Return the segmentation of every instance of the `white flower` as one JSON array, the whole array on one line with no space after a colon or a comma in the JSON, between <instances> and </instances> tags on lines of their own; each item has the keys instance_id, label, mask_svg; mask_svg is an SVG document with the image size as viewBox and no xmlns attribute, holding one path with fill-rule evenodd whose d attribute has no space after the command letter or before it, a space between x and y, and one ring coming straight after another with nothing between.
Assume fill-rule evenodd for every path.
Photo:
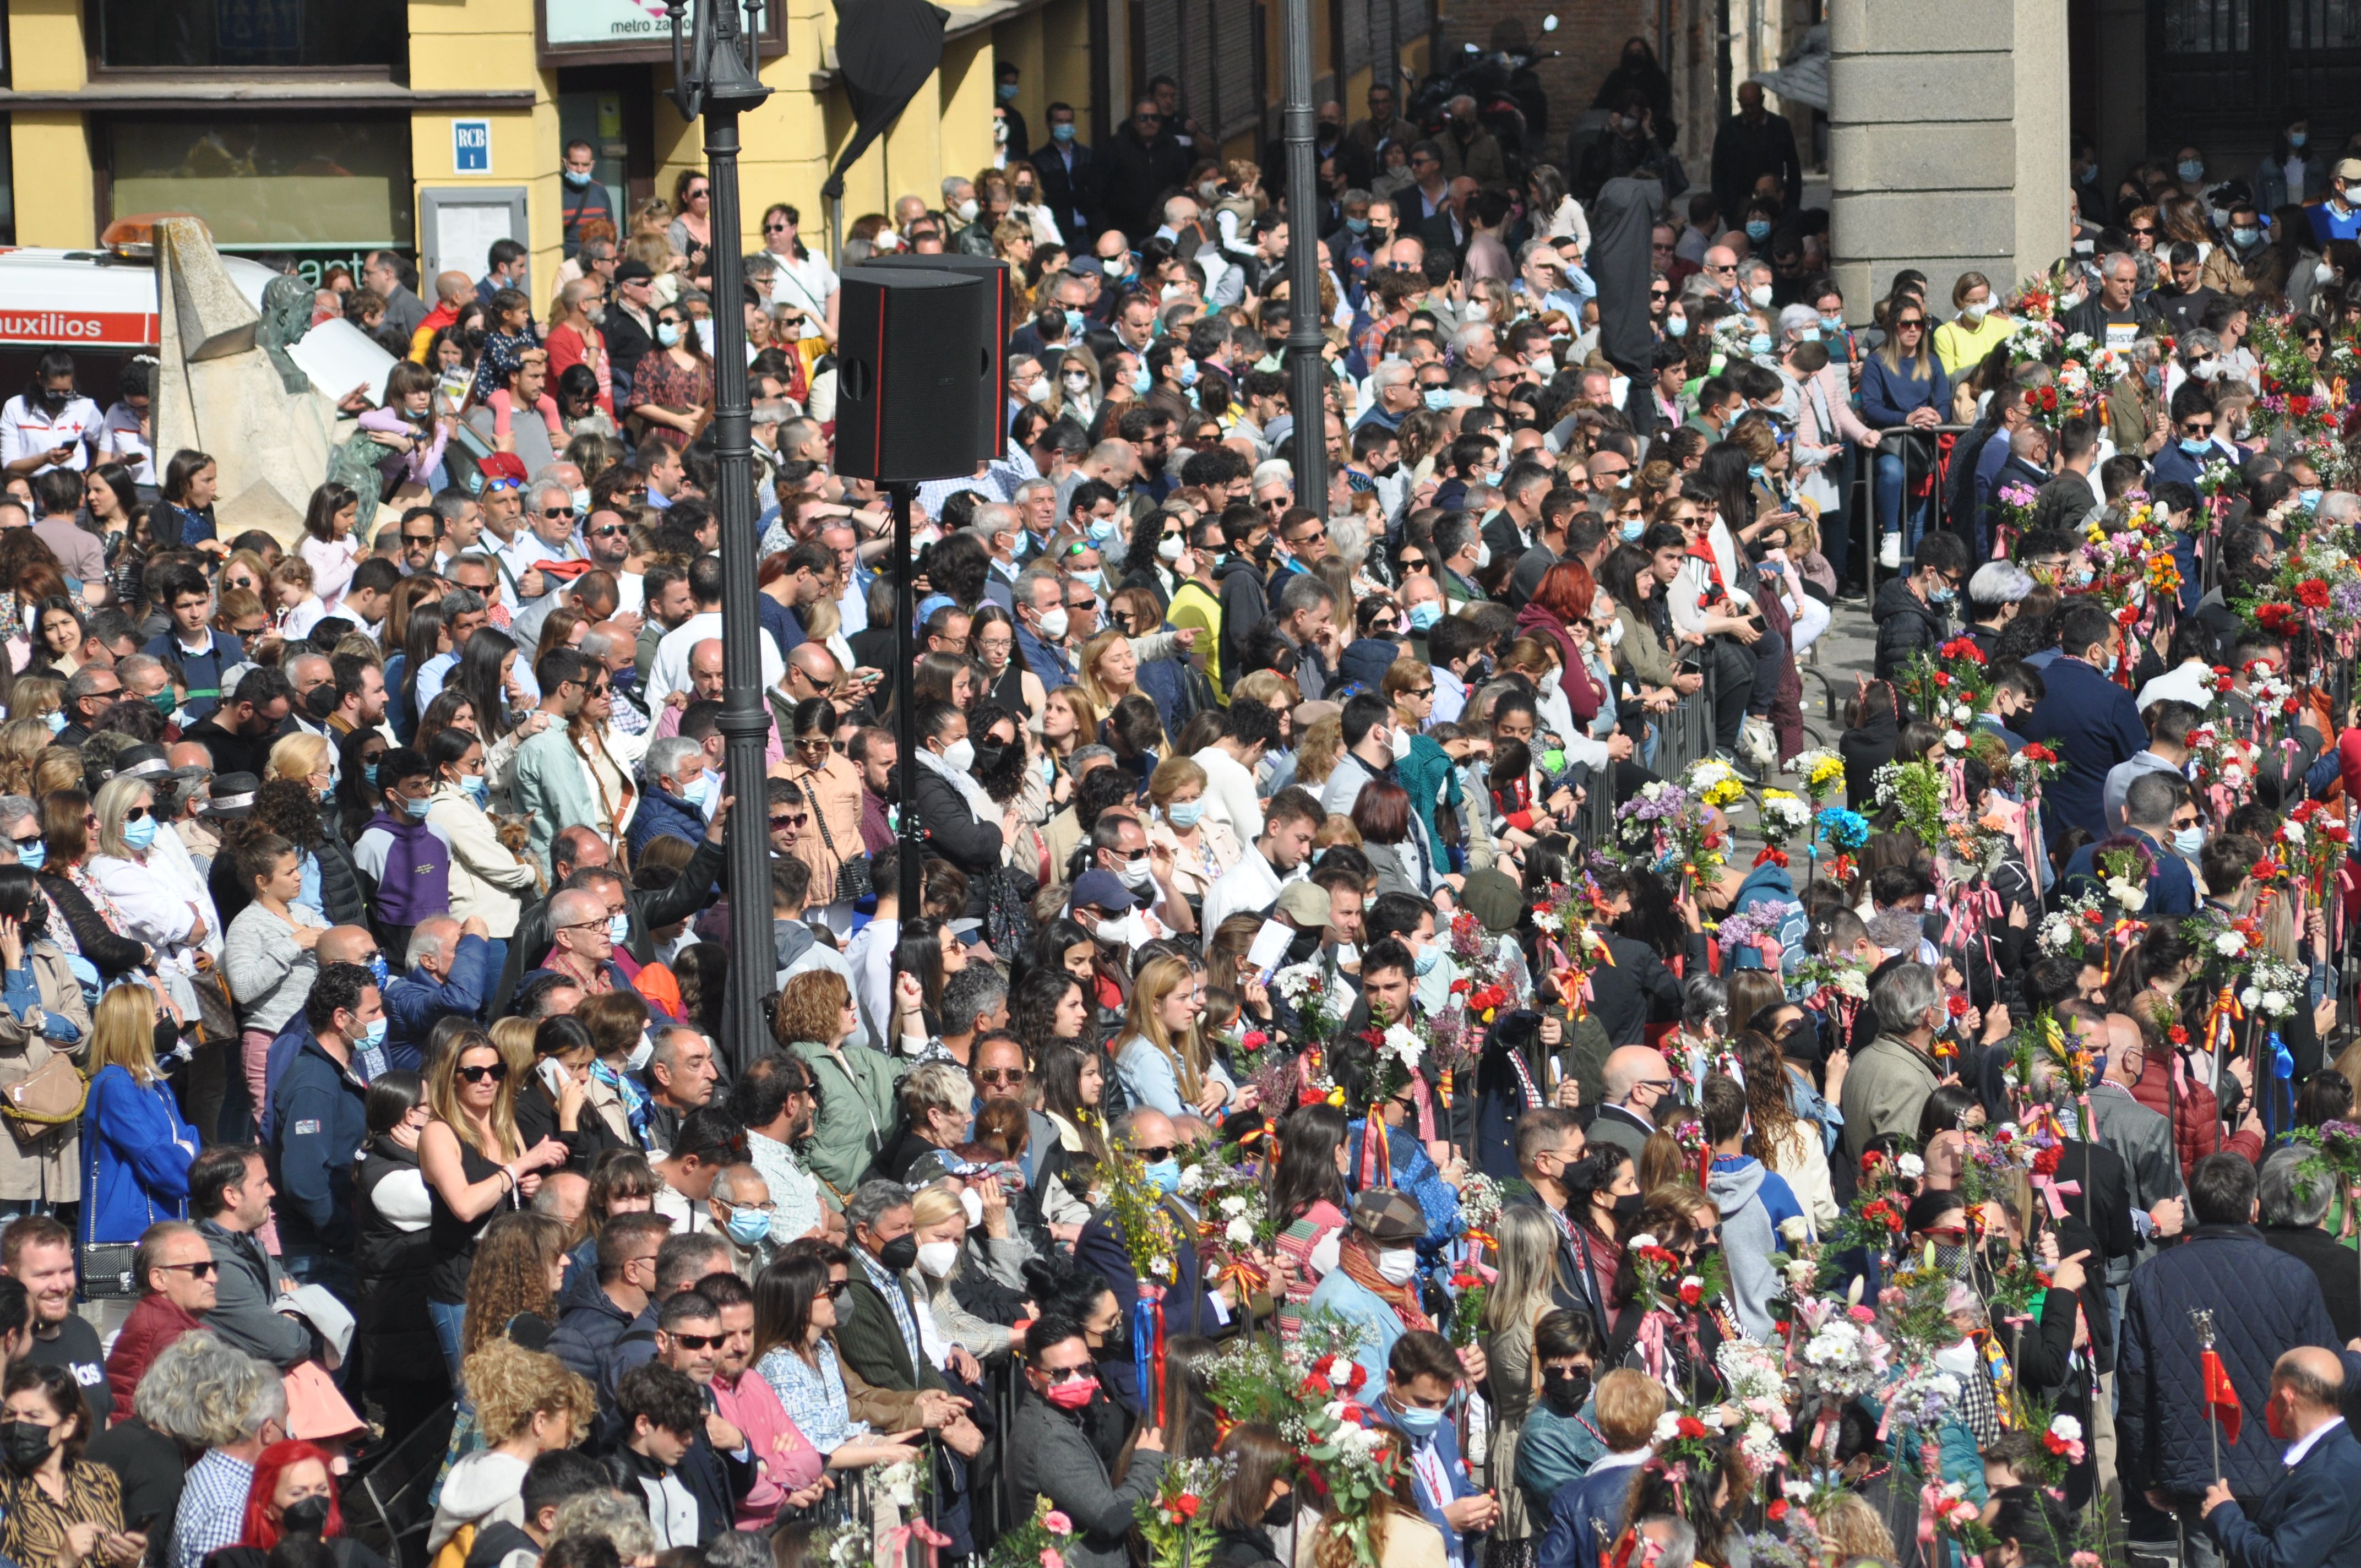
<instances>
[{"instance_id":1,"label":"white flower","mask_svg":"<svg viewBox=\"0 0 2361 1568\"><path fill-rule=\"evenodd\" d=\"M2244 938L2242 934L2235 930L2228 930L2217 936L2214 945L2218 952L2226 957L2236 957L2244 948Z\"/></svg>"},{"instance_id":2,"label":"white flower","mask_svg":"<svg viewBox=\"0 0 2361 1568\"><path fill-rule=\"evenodd\" d=\"M1915 1180L1924 1177L1924 1160L1916 1154L1905 1152L1896 1160L1897 1172L1903 1179Z\"/></svg>"},{"instance_id":3,"label":"white flower","mask_svg":"<svg viewBox=\"0 0 2361 1568\"><path fill-rule=\"evenodd\" d=\"M2084 1430L2076 1419L2067 1414L2059 1414L2053 1417L2048 1429L2063 1441L2071 1442L2081 1440Z\"/></svg>"},{"instance_id":4,"label":"white flower","mask_svg":"<svg viewBox=\"0 0 2361 1568\"><path fill-rule=\"evenodd\" d=\"M2107 894L2126 913L2136 914L2145 906L2147 895L2145 888L2135 884L2125 877L2109 878L2105 884Z\"/></svg>"},{"instance_id":5,"label":"white flower","mask_svg":"<svg viewBox=\"0 0 2361 1568\"><path fill-rule=\"evenodd\" d=\"M2291 1000L2286 992L2273 990L2265 992L2260 999L2263 1011L2275 1016L2284 1014L2291 1011Z\"/></svg>"},{"instance_id":6,"label":"white flower","mask_svg":"<svg viewBox=\"0 0 2361 1568\"><path fill-rule=\"evenodd\" d=\"M2302 824L2295 821L2288 821L2283 824L2281 830L2287 842L2292 845L2302 844L2305 837L2305 829Z\"/></svg>"},{"instance_id":7,"label":"white flower","mask_svg":"<svg viewBox=\"0 0 2361 1568\"><path fill-rule=\"evenodd\" d=\"M1949 750L1963 751L1967 745L1967 738L1963 732L1954 729L1946 734L1945 744Z\"/></svg>"},{"instance_id":8,"label":"white flower","mask_svg":"<svg viewBox=\"0 0 2361 1568\"><path fill-rule=\"evenodd\" d=\"M1251 1245L1255 1236L1255 1227L1250 1221L1241 1218L1230 1222L1224 1229L1225 1239L1234 1246L1246 1246Z\"/></svg>"},{"instance_id":9,"label":"white flower","mask_svg":"<svg viewBox=\"0 0 2361 1568\"><path fill-rule=\"evenodd\" d=\"M1221 1211L1225 1216L1235 1217L1246 1213L1250 1202L1244 1195L1233 1194L1221 1199Z\"/></svg>"},{"instance_id":10,"label":"white flower","mask_svg":"<svg viewBox=\"0 0 2361 1568\"><path fill-rule=\"evenodd\" d=\"M1636 1250L1659 1246L1658 1239L1651 1234L1642 1233L1631 1237L1628 1245L1631 1249Z\"/></svg>"},{"instance_id":11,"label":"white flower","mask_svg":"<svg viewBox=\"0 0 2361 1568\"><path fill-rule=\"evenodd\" d=\"M2242 990L2239 999L2243 1005L2250 1009L2255 1008L2260 1001L2261 994L2257 988L2250 985Z\"/></svg>"},{"instance_id":12,"label":"white flower","mask_svg":"<svg viewBox=\"0 0 2361 1568\"><path fill-rule=\"evenodd\" d=\"M1953 718L1963 723L1971 721L1974 716L1974 710L1971 704L1961 703L1954 706Z\"/></svg>"},{"instance_id":13,"label":"white flower","mask_svg":"<svg viewBox=\"0 0 2361 1568\"><path fill-rule=\"evenodd\" d=\"M1783 1483L1782 1489L1786 1497L1792 1502L1800 1503L1808 1501L1814 1491L1808 1483L1791 1479Z\"/></svg>"},{"instance_id":14,"label":"white flower","mask_svg":"<svg viewBox=\"0 0 2361 1568\"><path fill-rule=\"evenodd\" d=\"M1167 1255L1159 1255L1149 1259L1149 1272L1151 1276L1160 1279L1170 1280L1175 1278L1173 1260Z\"/></svg>"},{"instance_id":15,"label":"white flower","mask_svg":"<svg viewBox=\"0 0 2361 1568\"><path fill-rule=\"evenodd\" d=\"M1206 1168L1202 1163L1190 1167L1182 1172L1179 1183L1180 1190L1184 1194L1193 1194L1202 1190L1207 1179Z\"/></svg>"},{"instance_id":16,"label":"white flower","mask_svg":"<svg viewBox=\"0 0 2361 1568\"><path fill-rule=\"evenodd\" d=\"M1537 929L1552 934L1559 933L1563 927L1562 918L1555 909L1537 906L1532 913L1533 922Z\"/></svg>"},{"instance_id":17,"label":"white flower","mask_svg":"<svg viewBox=\"0 0 2361 1568\"><path fill-rule=\"evenodd\" d=\"M1668 1410L1659 1416L1653 1430L1653 1440L1659 1443L1669 1442L1679 1436L1680 1416L1677 1411Z\"/></svg>"},{"instance_id":18,"label":"white flower","mask_svg":"<svg viewBox=\"0 0 2361 1568\"><path fill-rule=\"evenodd\" d=\"M1867 976L1859 970L1848 967L1839 970L1837 977L1838 989L1843 994L1852 999L1865 1000L1869 993Z\"/></svg>"}]
</instances>

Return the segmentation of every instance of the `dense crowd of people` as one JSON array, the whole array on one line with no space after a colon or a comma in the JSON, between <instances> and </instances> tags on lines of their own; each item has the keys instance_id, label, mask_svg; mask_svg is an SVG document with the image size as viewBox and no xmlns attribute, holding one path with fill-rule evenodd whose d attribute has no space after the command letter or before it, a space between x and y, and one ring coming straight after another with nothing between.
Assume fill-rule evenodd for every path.
<instances>
[{"instance_id":1,"label":"dense crowd of people","mask_svg":"<svg viewBox=\"0 0 2361 1568\"><path fill-rule=\"evenodd\" d=\"M2361 1395L2361 1046L2350 1047L2345 802L2361 787L2354 388L2361 387L2361 152L2309 154L2299 116L2257 182L2209 179L2197 148L2132 169L2110 203L2078 153L2074 248L2036 280L1899 275L1875 302L1838 290L1788 128L1750 84L1691 194L1645 44L1633 40L1568 179L1461 100L1320 112L1321 190L1293 211L1248 160L1214 160L1166 82L1095 155L1063 104L982 171L859 220L831 262L772 205L742 301L715 301L707 176L630 212L571 197L561 276L538 289L513 243L420 297L390 252L318 297L401 356L353 432L378 480L318 488L293 544L219 519L215 460L149 446L153 367L134 363L103 416L60 351L0 413L0 1552L24 1568L373 1568L382 1552L445 1568L844 1568L925 1551L1016 1568L1806 1563L2361 1563L2345 1402ZM999 257L1024 307L1006 360L1007 455L920 489L907 599L881 493L830 463L840 269L894 248ZM746 319L763 530L757 572L769 887L727 890L713 311ZM1806 654L1875 573L1874 658L1826 744L1804 722ZM1295 495L1283 340L1294 308L1320 313L1331 491ZM1587 210L1641 199L1656 218L1642 291L1601 287ZM1318 222L1320 300L1287 298L1289 223ZM730 973L730 921L768 920L775 966ZM730 990L759 991L772 1037L734 1038Z\"/></svg>"}]
</instances>

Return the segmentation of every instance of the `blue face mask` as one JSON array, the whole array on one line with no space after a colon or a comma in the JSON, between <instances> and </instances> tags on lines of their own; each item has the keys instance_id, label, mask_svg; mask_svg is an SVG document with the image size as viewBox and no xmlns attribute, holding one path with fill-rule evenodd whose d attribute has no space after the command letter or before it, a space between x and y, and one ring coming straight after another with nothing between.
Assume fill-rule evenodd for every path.
<instances>
[{"instance_id":1,"label":"blue face mask","mask_svg":"<svg viewBox=\"0 0 2361 1568\"><path fill-rule=\"evenodd\" d=\"M431 808L432 803L428 798L403 797L402 807L405 815L413 820L423 820Z\"/></svg>"},{"instance_id":2,"label":"blue face mask","mask_svg":"<svg viewBox=\"0 0 2361 1568\"><path fill-rule=\"evenodd\" d=\"M487 779L481 775L471 775L462 779L462 788L473 803L480 808L485 805L489 797L489 786Z\"/></svg>"},{"instance_id":3,"label":"blue face mask","mask_svg":"<svg viewBox=\"0 0 2361 1568\"><path fill-rule=\"evenodd\" d=\"M1144 1179L1161 1194L1169 1196L1177 1193L1181 1172L1177 1160L1168 1158L1144 1167L1143 1173Z\"/></svg>"},{"instance_id":4,"label":"blue face mask","mask_svg":"<svg viewBox=\"0 0 2361 1568\"><path fill-rule=\"evenodd\" d=\"M1202 817L1204 806L1202 799L1177 802L1165 808L1164 815L1169 823L1177 828L1185 829L1194 827Z\"/></svg>"},{"instance_id":5,"label":"blue face mask","mask_svg":"<svg viewBox=\"0 0 2361 1568\"><path fill-rule=\"evenodd\" d=\"M2300 502L2307 511L2315 510L2323 492L2316 488L2307 488L2298 491Z\"/></svg>"},{"instance_id":6,"label":"blue face mask","mask_svg":"<svg viewBox=\"0 0 2361 1568\"><path fill-rule=\"evenodd\" d=\"M608 934L611 942L618 946L623 945L627 940L629 934L629 913L618 913L610 916L608 925Z\"/></svg>"},{"instance_id":7,"label":"blue face mask","mask_svg":"<svg viewBox=\"0 0 2361 1568\"><path fill-rule=\"evenodd\" d=\"M696 781L684 788L680 798L691 805L701 808L709 796L712 786L711 773L701 773Z\"/></svg>"},{"instance_id":8,"label":"blue face mask","mask_svg":"<svg viewBox=\"0 0 2361 1568\"><path fill-rule=\"evenodd\" d=\"M1152 381L1148 372L1144 367L1134 370L1130 378L1131 387L1136 396L1146 396L1151 389Z\"/></svg>"},{"instance_id":9,"label":"blue face mask","mask_svg":"<svg viewBox=\"0 0 2361 1568\"><path fill-rule=\"evenodd\" d=\"M1369 226L1369 222L1366 217L1360 218L1346 217L1345 225L1350 232L1357 236L1367 233Z\"/></svg>"},{"instance_id":10,"label":"blue face mask","mask_svg":"<svg viewBox=\"0 0 2361 1568\"><path fill-rule=\"evenodd\" d=\"M1061 144L1073 142L1076 127L1071 123L1052 124L1050 130L1050 134L1053 140Z\"/></svg>"},{"instance_id":11,"label":"blue face mask","mask_svg":"<svg viewBox=\"0 0 2361 1568\"><path fill-rule=\"evenodd\" d=\"M1757 483L1763 483L1765 478L1765 471L1763 466L1759 464L1751 464L1748 469L1750 479Z\"/></svg>"},{"instance_id":12,"label":"blue face mask","mask_svg":"<svg viewBox=\"0 0 2361 1568\"><path fill-rule=\"evenodd\" d=\"M1101 518L1093 517L1089 527L1089 535L1094 543L1101 543L1113 539L1117 533L1120 524L1119 520L1114 517Z\"/></svg>"},{"instance_id":13,"label":"blue face mask","mask_svg":"<svg viewBox=\"0 0 2361 1568\"><path fill-rule=\"evenodd\" d=\"M1619 528L1620 537L1626 542L1637 542L1643 534L1645 528L1644 521L1634 521L1621 523Z\"/></svg>"},{"instance_id":14,"label":"blue face mask","mask_svg":"<svg viewBox=\"0 0 2361 1568\"><path fill-rule=\"evenodd\" d=\"M1433 971L1440 962L1442 955L1438 945L1431 942L1418 948L1414 959L1415 973L1422 977Z\"/></svg>"},{"instance_id":15,"label":"blue face mask","mask_svg":"<svg viewBox=\"0 0 2361 1568\"><path fill-rule=\"evenodd\" d=\"M61 733L67 723L66 716L62 710L54 710L45 716L45 721L49 730L53 735Z\"/></svg>"},{"instance_id":16,"label":"blue face mask","mask_svg":"<svg viewBox=\"0 0 2361 1568\"><path fill-rule=\"evenodd\" d=\"M2300 150L2304 148L2308 141L2308 131L2291 131L2287 134L2287 141L2291 150Z\"/></svg>"},{"instance_id":17,"label":"blue face mask","mask_svg":"<svg viewBox=\"0 0 2361 1568\"><path fill-rule=\"evenodd\" d=\"M37 872L44 866L46 856L46 846L42 840L36 839L31 844L20 848L17 852L17 863L27 872Z\"/></svg>"},{"instance_id":18,"label":"blue face mask","mask_svg":"<svg viewBox=\"0 0 2361 1568\"><path fill-rule=\"evenodd\" d=\"M1408 613L1410 624L1413 630L1422 632L1429 630L1444 618L1441 603L1435 600L1423 600L1411 608Z\"/></svg>"},{"instance_id":19,"label":"blue face mask","mask_svg":"<svg viewBox=\"0 0 2361 1568\"><path fill-rule=\"evenodd\" d=\"M152 844L157 835L158 826L153 813L136 821L126 822L122 828L122 837L126 846L134 850L144 850Z\"/></svg>"},{"instance_id":20,"label":"blue face mask","mask_svg":"<svg viewBox=\"0 0 2361 1568\"><path fill-rule=\"evenodd\" d=\"M732 1207L725 1229L732 1241L741 1246L752 1246L765 1239L771 1230L771 1217L751 1208Z\"/></svg>"},{"instance_id":21,"label":"blue face mask","mask_svg":"<svg viewBox=\"0 0 2361 1568\"><path fill-rule=\"evenodd\" d=\"M1773 345L1771 337L1767 334L1757 333L1749 339L1748 349L1751 356L1760 357L1769 355Z\"/></svg>"},{"instance_id":22,"label":"blue face mask","mask_svg":"<svg viewBox=\"0 0 2361 1568\"><path fill-rule=\"evenodd\" d=\"M1424 406L1431 411L1440 411L1449 408L1451 395L1448 389L1437 387L1426 389L1422 396Z\"/></svg>"},{"instance_id":23,"label":"blue face mask","mask_svg":"<svg viewBox=\"0 0 2361 1568\"><path fill-rule=\"evenodd\" d=\"M2173 844L2176 851L2185 856L2196 856L2204 846L2205 833L2202 826L2193 826L2176 830L2173 836Z\"/></svg>"},{"instance_id":24,"label":"blue face mask","mask_svg":"<svg viewBox=\"0 0 2361 1568\"><path fill-rule=\"evenodd\" d=\"M1928 603L1938 606L1949 606L1956 598L1956 591L1948 586L1941 586L1929 590Z\"/></svg>"},{"instance_id":25,"label":"blue face mask","mask_svg":"<svg viewBox=\"0 0 2361 1568\"><path fill-rule=\"evenodd\" d=\"M1664 324L1664 330L1668 338L1676 339L1684 337L1687 332L1688 324L1686 316L1668 317Z\"/></svg>"},{"instance_id":26,"label":"blue face mask","mask_svg":"<svg viewBox=\"0 0 2361 1568\"><path fill-rule=\"evenodd\" d=\"M1177 374L1180 385L1185 389L1193 387L1199 378L1199 370L1196 361L1184 356L1179 361Z\"/></svg>"},{"instance_id":27,"label":"blue face mask","mask_svg":"<svg viewBox=\"0 0 2361 1568\"><path fill-rule=\"evenodd\" d=\"M1062 312L1070 334L1079 334L1084 330L1084 318L1082 313L1077 310L1067 309Z\"/></svg>"},{"instance_id":28,"label":"blue face mask","mask_svg":"<svg viewBox=\"0 0 2361 1568\"><path fill-rule=\"evenodd\" d=\"M379 784L379 763L372 762L364 765L363 775L366 783L374 790Z\"/></svg>"},{"instance_id":29,"label":"blue face mask","mask_svg":"<svg viewBox=\"0 0 2361 1568\"><path fill-rule=\"evenodd\" d=\"M2234 227L2230 232L2230 237L2234 245L2241 248L2250 247L2260 240L2261 235L2259 228L2252 227Z\"/></svg>"},{"instance_id":30,"label":"blue face mask","mask_svg":"<svg viewBox=\"0 0 2361 1568\"><path fill-rule=\"evenodd\" d=\"M1392 1410L1397 1424L1408 1436L1422 1440L1432 1438L1439 1429L1444 1416L1444 1411L1418 1409Z\"/></svg>"},{"instance_id":31,"label":"blue face mask","mask_svg":"<svg viewBox=\"0 0 2361 1568\"><path fill-rule=\"evenodd\" d=\"M676 323L668 322L657 323L656 338L659 345L667 348L677 345L681 338L681 327Z\"/></svg>"},{"instance_id":32,"label":"blue face mask","mask_svg":"<svg viewBox=\"0 0 2361 1568\"><path fill-rule=\"evenodd\" d=\"M1076 580L1082 582L1092 588L1094 593L1101 588L1103 581L1103 571L1096 567L1086 570L1078 570L1071 574Z\"/></svg>"},{"instance_id":33,"label":"blue face mask","mask_svg":"<svg viewBox=\"0 0 2361 1568\"><path fill-rule=\"evenodd\" d=\"M2179 443L2180 448L2186 454L2192 455L2202 455L2213 444L2210 439L2183 437Z\"/></svg>"},{"instance_id":34,"label":"blue face mask","mask_svg":"<svg viewBox=\"0 0 2361 1568\"><path fill-rule=\"evenodd\" d=\"M1827 332L1842 332L1844 325L1841 315L1831 315L1823 313L1819 319L1821 327Z\"/></svg>"},{"instance_id":35,"label":"blue face mask","mask_svg":"<svg viewBox=\"0 0 2361 1568\"><path fill-rule=\"evenodd\" d=\"M2192 181L2200 180L2204 173L2204 167L2202 161L2194 160L2182 160L2177 164L2177 170L2182 181Z\"/></svg>"},{"instance_id":36,"label":"blue face mask","mask_svg":"<svg viewBox=\"0 0 2361 1568\"><path fill-rule=\"evenodd\" d=\"M1772 225L1767 220L1754 219L1747 222L1744 225L1744 231L1751 241L1759 243L1768 238L1772 230Z\"/></svg>"},{"instance_id":37,"label":"blue face mask","mask_svg":"<svg viewBox=\"0 0 2361 1568\"><path fill-rule=\"evenodd\" d=\"M995 90L997 98L1002 102L1013 102L1017 98L1019 92L1019 84L1016 82L1002 82L997 84Z\"/></svg>"},{"instance_id":38,"label":"blue face mask","mask_svg":"<svg viewBox=\"0 0 2361 1568\"><path fill-rule=\"evenodd\" d=\"M379 1018L364 1026L355 1038L355 1043L365 1047L375 1048L382 1045L388 1032L388 1021L381 1015Z\"/></svg>"},{"instance_id":39,"label":"blue face mask","mask_svg":"<svg viewBox=\"0 0 2361 1568\"><path fill-rule=\"evenodd\" d=\"M592 181L594 174L590 171L579 171L569 169L562 170L563 178L567 184L579 188L588 187Z\"/></svg>"}]
</instances>

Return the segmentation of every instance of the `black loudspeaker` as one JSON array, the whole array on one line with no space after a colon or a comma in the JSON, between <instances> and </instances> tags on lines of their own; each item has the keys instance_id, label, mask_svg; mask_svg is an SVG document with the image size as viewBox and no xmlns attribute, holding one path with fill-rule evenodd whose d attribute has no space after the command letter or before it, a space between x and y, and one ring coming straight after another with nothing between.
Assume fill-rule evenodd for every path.
<instances>
[{"instance_id":1,"label":"black loudspeaker","mask_svg":"<svg viewBox=\"0 0 2361 1568\"><path fill-rule=\"evenodd\" d=\"M1007 264L999 260L958 254L925 255L895 255L870 258L860 264L864 268L950 271L982 279L988 292L988 318L983 324L983 375L986 389L979 428L980 455L989 461L1006 456L1008 415L1005 406L1007 345L1017 323L1011 319L1013 305Z\"/></svg>"},{"instance_id":2,"label":"black loudspeaker","mask_svg":"<svg viewBox=\"0 0 2361 1568\"><path fill-rule=\"evenodd\" d=\"M839 474L884 483L970 477L986 455L978 437L998 403L997 382L988 382L979 360L990 299L983 279L957 271L928 269L881 269L863 264L842 273L837 358L836 466Z\"/></svg>"}]
</instances>

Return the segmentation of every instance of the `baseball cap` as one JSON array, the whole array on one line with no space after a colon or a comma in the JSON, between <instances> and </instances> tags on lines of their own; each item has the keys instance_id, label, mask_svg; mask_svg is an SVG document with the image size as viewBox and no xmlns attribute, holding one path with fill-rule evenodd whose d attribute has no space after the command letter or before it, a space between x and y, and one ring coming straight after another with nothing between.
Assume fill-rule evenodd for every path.
<instances>
[{"instance_id":1,"label":"baseball cap","mask_svg":"<svg viewBox=\"0 0 2361 1568\"><path fill-rule=\"evenodd\" d=\"M1316 930L1325 926L1331 915L1331 900L1327 890L1306 880L1289 884L1280 892L1276 905L1276 913L1285 916L1302 930Z\"/></svg>"},{"instance_id":2,"label":"baseball cap","mask_svg":"<svg viewBox=\"0 0 2361 1568\"><path fill-rule=\"evenodd\" d=\"M1075 883L1071 892L1069 907L1093 906L1112 911L1130 911L1142 902L1115 873L1104 869L1093 869L1084 872Z\"/></svg>"},{"instance_id":3,"label":"baseball cap","mask_svg":"<svg viewBox=\"0 0 2361 1568\"><path fill-rule=\"evenodd\" d=\"M2361 181L2361 159L2347 158L2339 160L2334 166L2334 174L2335 178L2349 181Z\"/></svg>"},{"instance_id":4,"label":"baseball cap","mask_svg":"<svg viewBox=\"0 0 2361 1568\"><path fill-rule=\"evenodd\" d=\"M528 472L521 457L514 454L495 452L481 458L478 465L485 488L502 482L522 486L528 479Z\"/></svg>"}]
</instances>

